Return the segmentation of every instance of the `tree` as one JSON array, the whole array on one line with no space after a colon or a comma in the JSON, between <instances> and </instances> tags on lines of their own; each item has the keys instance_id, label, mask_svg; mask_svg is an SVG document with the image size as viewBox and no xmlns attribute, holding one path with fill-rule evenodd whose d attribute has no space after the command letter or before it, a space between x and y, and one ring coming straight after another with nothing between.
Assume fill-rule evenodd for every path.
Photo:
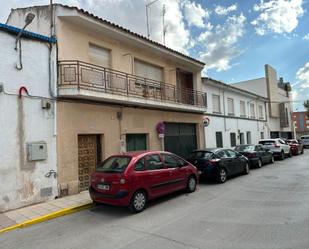
<instances>
[{"instance_id":1,"label":"tree","mask_svg":"<svg viewBox=\"0 0 309 249\"><path fill-rule=\"evenodd\" d=\"M309 100L307 100L304 102L304 106L306 110L307 117L309 118Z\"/></svg>"}]
</instances>

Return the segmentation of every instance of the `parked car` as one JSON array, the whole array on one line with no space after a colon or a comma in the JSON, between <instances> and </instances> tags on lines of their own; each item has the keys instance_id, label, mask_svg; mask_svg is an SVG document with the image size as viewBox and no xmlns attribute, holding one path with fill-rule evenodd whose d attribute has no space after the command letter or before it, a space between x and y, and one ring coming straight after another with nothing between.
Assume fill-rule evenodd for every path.
<instances>
[{"instance_id":1,"label":"parked car","mask_svg":"<svg viewBox=\"0 0 309 249\"><path fill-rule=\"evenodd\" d=\"M273 155L281 160L284 160L286 156L289 157L293 156L289 145L285 143L282 139L278 138L275 139L264 139L259 141L259 144L263 145L263 147L270 150L273 154Z\"/></svg>"},{"instance_id":2,"label":"parked car","mask_svg":"<svg viewBox=\"0 0 309 249\"><path fill-rule=\"evenodd\" d=\"M235 151L236 151L241 154L248 158L250 165L251 166L255 166L259 168L261 168L263 164L270 163L274 163L274 156L272 152L268 149L262 147L264 146L260 145L256 145L249 144L245 145L239 145L235 147Z\"/></svg>"},{"instance_id":3,"label":"parked car","mask_svg":"<svg viewBox=\"0 0 309 249\"><path fill-rule=\"evenodd\" d=\"M130 210L137 213L143 211L146 206L147 201L169 193L184 189L190 192L195 192L198 179L198 169L183 159L169 152L151 151L144 151L142 152L130 152L119 155L114 155L108 158L99 165L91 176L91 185L89 189L90 195L94 203L102 203L123 206L128 206Z\"/></svg>"},{"instance_id":4,"label":"parked car","mask_svg":"<svg viewBox=\"0 0 309 249\"><path fill-rule=\"evenodd\" d=\"M303 154L304 153L303 144L299 142L295 139L289 139L285 141L290 145L291 151L293 155Z\"/></svg>"},{"instance_id":5,"label":"parked car","mask_svg":"<svg viewBox=\"0 0 309 249\"><path fill-rule=\"evenodd\" d=\"M300 139L303 146L305 148L309 147L309 135L302 135Z\"/></svg>"},{"instance_id":6,"label":"parked car","mask_svg":"<svg viewBox=\"0 0 309 249\"><path fill-rule=\"evenodd\" d=\"M197 150L192 152L191 157L187 160L197 167L201 174L201 177L214 178L220 183L224 183L229 176L235 175L240 173L247 174L249 173L249 164L248 159L239 153L233 150L229 149L222 149L214 148L216 149L211 149Z\"/></svg>"}]
</instances>

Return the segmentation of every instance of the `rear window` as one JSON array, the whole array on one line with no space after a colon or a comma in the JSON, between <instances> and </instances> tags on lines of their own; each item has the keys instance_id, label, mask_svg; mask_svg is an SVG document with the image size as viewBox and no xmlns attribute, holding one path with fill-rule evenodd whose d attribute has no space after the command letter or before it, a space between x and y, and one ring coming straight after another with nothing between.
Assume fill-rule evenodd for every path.
<instances>
[{"instance_id":1,"label":"rear window","mask_svg":"<svg viewBox=\"0 0 309 249\"><path fill-rule=\"evenodd\" d=\"M112 156L104 161L97 167L96 171L103 172L116 173L120 173L124 171L127 167L131 160L131 157L127 156Z\"/></svg>"},{"instance_id":2,"label":"rear window","mask_svg":"<svg viewBox=\"0 0 309 249\"><path fill-rule=\"evenodd\" d=\"M236 146L235 149L235 151L244 152L249 152L254 151L254 146L250 145L239 145L241 146Z\"/></svg>"},{"instance_id":3,"label":"rear window","mask_svg":"<svg viewBox=\"0 0 309 249\"><path fill-rule=\"evenodd\" d=\"M190 158L195 159L210 158L212 158L210 157L214 154L212 152L208 151L195 151L197 152L193 152L190 157Z\"/></svg>"},{"instance_id":4,"label":"rear window","mask_svg":"<svg viewBox=\"0 0 309 249\"><path fill-rule=\"evenodd\" d=\"M259 141L259 144L266 145L270 145L275 144L275 141L273 140L266 140L262 141Z\"/></svg>"}]
</instances>

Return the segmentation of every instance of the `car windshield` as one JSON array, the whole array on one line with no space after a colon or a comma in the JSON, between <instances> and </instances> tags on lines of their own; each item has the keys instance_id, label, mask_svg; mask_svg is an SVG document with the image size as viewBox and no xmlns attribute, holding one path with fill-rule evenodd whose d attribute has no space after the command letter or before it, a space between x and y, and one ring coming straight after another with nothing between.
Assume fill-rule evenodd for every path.
<instances>
[{"instance_id":1,"label":"car windshield","mask_svg":"<svg viewBox=\"0 0 309 249\"><path fill-rule=\"evenodd\" d=\"M254 151L254 146L252 145L239 145L241 146L237 146L235 149L236 151L243 152L249 152Z\"/></svg>"},{"instance_id":2,"label":"car windshield","mask_svg":"<svg viewBox=\"0 0 309 249\"><path fill-rule=\"evenodd\" d=\"M190 157L190 158L194 159L198 159L209 158L213 155L213 152L209 151L196 151L192 153Z\"/></svg>"},{"instance_id":3,"label":"car windshield","mask_svg":"<svg viewBox=\"0 0 309 249\"><path fill-rule=\"evenodd\" d=\"M275 141L273 140L266 140L262 141L259 141L259 144L266 145L270 145L275 144Z\"/></svg>"},{"instance_id":4,"label":"car windshield","mask_svg":"<svg viewBox=\"0 0 309 249\"><path fill-rule=\"evenodd\" d=\"M131 157L127 156L112 156L104 161L97 167L96 171L103 172L111 172L111 173L115 172L120 173L124 171L130 162L131 161Z\"/></svg>"}]
</instances>

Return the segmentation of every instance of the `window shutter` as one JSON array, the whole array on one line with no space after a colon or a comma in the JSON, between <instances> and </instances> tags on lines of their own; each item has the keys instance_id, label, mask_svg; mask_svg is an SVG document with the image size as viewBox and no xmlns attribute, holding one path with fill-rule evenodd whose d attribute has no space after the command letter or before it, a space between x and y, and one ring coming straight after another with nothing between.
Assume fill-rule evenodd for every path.
<instances>
[{"instance_id":1,"label":"window shutter","mask_svg":"<svg viewBox=\"0 0 309 249\"><path fill-rule=\"evenodd\" d=\"M110 66L110 50L94 45L90 44L89 47L89 58L91 63L97 65L98 65L109 68Z\"/></svg>"},{"instance_id":2,"label":"window shutter","mask_svg":"<svg viewBox=\"0 0 309 249\"><path fill-rule=\"evenodd\" d=\"M163 69L161 68L139 60L134 60L134 70L136 75L145 78L152 79L158 81L163 82Z\"/></svg>"}]
</instances>

